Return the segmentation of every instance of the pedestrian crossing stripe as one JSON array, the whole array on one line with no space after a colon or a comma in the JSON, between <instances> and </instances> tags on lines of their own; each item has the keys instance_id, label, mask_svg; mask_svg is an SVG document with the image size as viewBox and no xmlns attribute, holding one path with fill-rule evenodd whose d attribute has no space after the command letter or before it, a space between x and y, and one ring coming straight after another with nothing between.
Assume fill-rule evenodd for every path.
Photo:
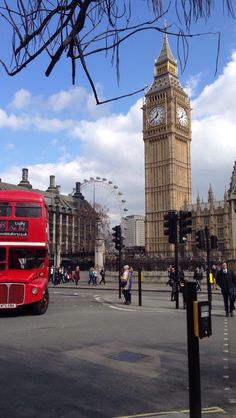
<instances>
[{"instance_id":1,"label":"pedestrian crossing stripe","mask_svg":"<svg viewBox=\"0 0 236 418\"><path fill-rule=\"evenodd\" d=\"M141 418L156 417L165 415L176 415L182 413L189 413L190 411L186 409L187 410L171 411L155 412L143 414L129 415L128 415L117 417L114 418ZM219 413L225 413L225 412L222 408L218 407L205 407L207 408L202 408L202 414Z\"/></svg>"}]
</instances>

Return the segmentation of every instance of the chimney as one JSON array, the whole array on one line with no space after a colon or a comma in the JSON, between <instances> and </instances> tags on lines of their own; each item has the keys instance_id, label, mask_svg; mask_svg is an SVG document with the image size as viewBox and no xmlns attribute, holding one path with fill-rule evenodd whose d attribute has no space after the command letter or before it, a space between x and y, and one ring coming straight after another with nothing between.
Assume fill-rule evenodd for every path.
<instances>
[{"instance_id":1,"label":"chimney","mask_svg":"<svg viewBox=\"0 0 236 418\"><path fill-rule=\"evenodd\" d=\"M18 186L25 187L31 189L32 189L32 185L30 183L28 179L28 170L27 168L23 168L22 171L22 179L18 185Z\"/></svg>"},{"instance_id":2,"label":"chimney","mask_svg":"<svg viewBox=\"0 0 236 418\"><path fill-rule=\"evenodd\" d=\"M55 185L55 177L54 175L50 175L50 184L47 190L45 191L52 192L57 192L57 187Z\"/></svg>"},{"instance_id":3,"label":"chimney","mask_svg":"<svg viewBox=\"0 0 236 418\"><path fill-rule=\"evenodd\" d=\"M80 182L76 182L76 189L74 195L73 193L73 197L80 198L80 199L84 199L84 197L81 192L81 184Z\"/></svg>"}]
</instances>

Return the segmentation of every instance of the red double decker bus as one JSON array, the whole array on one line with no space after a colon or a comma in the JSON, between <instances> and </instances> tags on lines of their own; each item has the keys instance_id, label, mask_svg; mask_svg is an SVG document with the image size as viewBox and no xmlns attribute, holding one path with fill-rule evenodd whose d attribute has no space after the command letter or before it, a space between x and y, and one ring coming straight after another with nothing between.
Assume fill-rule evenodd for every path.
<instances>
[{"instance_id":1,"label":"red double decker bus","mask_svg":"<svg viewBox=\"0 0 236 418\"><path fill-rule=\"evenodd\" d=\"M49 302L48 283L48 210L46 202L43 195L31 191L7 190L0 190L0 309L13 309L25 306L32 308L32 312L39 314L45 314Z\"/></svg>"}]
</instances>

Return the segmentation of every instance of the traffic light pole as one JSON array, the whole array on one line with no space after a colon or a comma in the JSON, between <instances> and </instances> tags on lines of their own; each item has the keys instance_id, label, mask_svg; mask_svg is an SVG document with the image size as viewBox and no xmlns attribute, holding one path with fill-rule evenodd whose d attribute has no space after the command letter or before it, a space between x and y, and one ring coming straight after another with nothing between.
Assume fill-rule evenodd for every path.
<instances>
[{"instance_id":1,"label":"traffic light pole","mask_svg":"<svg viewBox=\"0 0 236 418\"><path fill-rule=\"evenodd\" d=\"M119 249L118 260L118 266L119 276L118 280L119 288L119 299L121 299L121 248Z\"/></svg>"},{"instance_id":2,"label":"traffic light pole","mask_svg":"<svg viewBox=\"0 0 236 418\"><path fill-rule=\"evenodd\" d=\"M179 309L179 252L177 234L177 221L176 224L176 234L175 251L175 277L176 293L175 295L176 309Z\"/></svg>"},{"instance_id":3,"label":"traffic light pole","mask_svg":"<svg viewBox=\"0 0 236 418\"><path fill-rule=\"evenodd\" d=\"M176 210L171 210L164 214L164 235L168 235L168 240L170 244L174 244L175 248L175 293L176 309L180 308L179 307L179 243L183 244L186 243L188 234L192 233L192 227L191 229L192 221L192 213L189 211L181 211L177 212Z\"/></svg>"},{"instance_id":4,"label":"traffic light pole","mask_svg":"<svg viewBox=\"0 0 236 418\"><path fill-rule=\"evenodd\" d=\"M176 288L175 291L175 295L176 309L179 309L179 254L178 235L178 214L177 212L175 216L174 231L174 237L175 255L175 284Z\"/></svg>"},{"instance_id":5,"label":"traffic light pole","mask_svg":"<svg viewBox=\"0 0 236 418\"><path fill-rule=\"evenodd\" d=\"M210 278L210 239L208 227L205 227L205 234L206 244L207 262L207 281L208 299L211 310L212 300L212 296Z\"/></svg>"}]
</instances>

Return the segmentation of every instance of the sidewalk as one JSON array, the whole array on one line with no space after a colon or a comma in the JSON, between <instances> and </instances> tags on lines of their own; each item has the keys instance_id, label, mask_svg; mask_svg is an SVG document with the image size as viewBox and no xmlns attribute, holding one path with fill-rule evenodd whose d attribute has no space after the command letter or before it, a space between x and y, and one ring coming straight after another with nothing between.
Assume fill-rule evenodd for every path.
<instances>
[{"instance_id":1,"label":"sidewalk","mask_svg":"<svg viewBox=\"0 0 236 418\"><path fill-rule=\"evenodd\" d=\"M72 282L62 283L55 285L51 282L49 282L49 287L67 288L76 289L92 289L97 291L104 290L115 290L119 288L118 282L111 282L107 281L106 285L102 284L103 285L96 285L96 286L87 284L89 280L81 279L78 285L74 285L76 284ZM171 288L169 285L157 283L148 283L144 281L141 284L141 291L164 292L171 293ZM138 292L138 285L137 281L133 282L132 291L134 292ZM202 291L197 294L207 293L207 285L203 283L202 287ZM220 289L216 290L212 290L212 294L221 294Z\"/></svg>"},{"instance_id":2,"label":"sidewalk","mask_svg":"<svg viewBox=\"0 0 236 418\"><path fill-rule=\"evenodd\" d=\"M179 293L179 309L176 308L176 301L170 301L171 291L170 286L164 284L146 283L142 283L141 287L141 291L139 294L138 284L135 282L132 289L132 305L124 305L124 298L121 291L121 295L119 292L118 284L113 282L108 283L105 285L88 285L87 280L81 280L77 286L75 283L62 283L54 286L50 281L49 284L49 289L56 291L60 289L70 289L79 292L85 290L91 291L95 299L99 302L112 305L115 309L127 309L131 311L143 309L149 311L157 310L162 311L167 310L183 312L184 311L182 293ZM223 303L221 299L216 300L213 295L219 295L222 293L218 290L212 292L212 315L217 315L224 316ZM202 285L202 291L197 293L198 300L208 300L207 285ZM151 292L154 292L153 296Z\"/></svg>"}]
</instances>

